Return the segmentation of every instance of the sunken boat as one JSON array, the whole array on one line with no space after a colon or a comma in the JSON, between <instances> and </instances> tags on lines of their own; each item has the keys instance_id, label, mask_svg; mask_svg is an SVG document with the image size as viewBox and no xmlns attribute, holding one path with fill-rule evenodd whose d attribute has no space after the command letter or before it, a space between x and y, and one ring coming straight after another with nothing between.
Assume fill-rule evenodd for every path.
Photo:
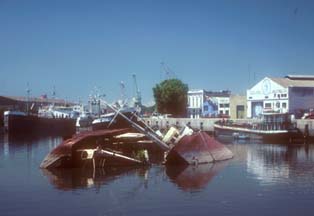
<instances>
[{"instance_id":1,"label":"sunken boat","mask_svg":"<svg viewBox=\"0 0 314 216\"><path fill-rule=\"evenodd\" d=\"M129 145L122 145L121 152L117 151L112 147L114 143L119 143L118 139L125 144L123 140L127 137L132 137L139 142L144 140L139 140L141 136L126 135L131 129L135 130L144 135L142 138L148 139L163 152L167 153L165 164L176 164L183 165L209 163L229 159L233 157L232 152L222 144L204 132L194 132L191 128L185 127L180 131L172 126L162 138L156 133L142 120L140 125L133 121L123 114L111 107L119 115L131 125L126 129L113 129L90 131L75 135L73 138L66 140L49 153L41 164L40 168L53 168L68 167L85 166L89 163L93 168L97 167L114 166L126 166L145 165L149 163L148 158L148 154L145 150L133 157L134 154L126 154L129 152L123 152L123 148Z\"/></svg>"},{"instance_id":2,"label":"sunken boat","mask_svg":"<svg viewBox=\"0 0 314 216\"><path fill-rule=\"evenodd\" d=\"M195 165L207 163L211 163L225 160L233 158L233 153L224 145L210 136L205 132L200 131L198 132L193 132L193 134L183 136L173 148L169 152L166 157L165 163L168 165Z\"/></svg>"},{"instance_id":3,"label":"sunken boat","mask_svg":"<svg viewBox=\"0 0 314 216\"><path fill-rule=\"evenodd\" d=\"M94 168L99 167L126 166L142 165L145 164L146 160L144 160L145 154L140 155L141 158L137 159L131 156L133 152L129 155L125 152L120 151L117 147L116 149L112 146L119 142L117 136L127 133L130 129L117 129L113 130L107 130L91 131L83 132L74 136L71 138L64 141L54 149L45 157L40 166L41 168L45 168L49 169L54 168L64 168L83 167L89 166Z\"/></svg>"},{"instance_id":4,"label":"sunken boat","mask_svg":"<svg viewBox=\"0 0 314 216\"><path fill-rule=\"evenodd\" d=\"M227 136L232 137L236 139L250 139L261 140L265 142L270 142L279 143L304 141L304 136L300 130L296 126L293 122L290 115L287 113L264 113L260 121L256 123L250 124L238 124L231 121L219 121L215 122L214 127L214 134L219 137Z\"/></svg>"}]
</instances>

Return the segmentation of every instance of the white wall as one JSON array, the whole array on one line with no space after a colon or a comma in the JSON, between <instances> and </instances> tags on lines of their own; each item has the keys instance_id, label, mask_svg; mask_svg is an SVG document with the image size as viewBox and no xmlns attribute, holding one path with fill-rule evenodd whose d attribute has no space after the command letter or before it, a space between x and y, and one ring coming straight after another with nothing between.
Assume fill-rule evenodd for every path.
<instances>
[{"instance_id":1,"label":"white wall","mask_svg":"<svg viewBox=\"0 0 314 216\"><path fill-rule=\"evenodd\" d=\"M204 90L191 90L189 91L188 92L188 108L192 109L196 109L197 110L201 109L201 113L200 113L196 112L194 116L192 112L190 115L190 118L199 118L200 116L200 115L203 111L204 92Z\"/></svg>"},{"instance_id":2,"label":"white wall","mask_svg":"<svg viewBox=\"0 0 314 216\"><path fill-rule=\"evenodd\" d=\"M250 89L247 90L247 116L248 118L252 118L252 102L262 102L263 104L263 110L269 110L283 112L288 112L289 110L289 99L288 101L289 95L288 88L286 88L273 81L273 80L267 77L263 79L255 85ZM270 107L265 109L265 105L270 103ZM286 103L286 108L282 108L284 103ZM279 107L276 107L278 103Z\"/></svg>"}]
</instances>

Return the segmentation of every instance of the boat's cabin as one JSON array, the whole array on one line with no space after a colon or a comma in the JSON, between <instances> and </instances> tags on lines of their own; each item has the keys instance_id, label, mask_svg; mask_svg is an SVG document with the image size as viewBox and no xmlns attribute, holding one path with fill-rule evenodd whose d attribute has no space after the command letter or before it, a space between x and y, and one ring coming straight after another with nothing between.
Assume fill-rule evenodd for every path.
<instances>
[{"instance_id":1,"label":"boat's cabin","mask_svg":"<svg viewBox=\"0 0 314 216\"><path fill-rule=\"evenodd\" d=\"M261 124L263 129L268 130L284 130L295 127L294 126L292 120L291 115L287 113L264 113L262 116L262 122Z\"/></svg>"}]
</instances>

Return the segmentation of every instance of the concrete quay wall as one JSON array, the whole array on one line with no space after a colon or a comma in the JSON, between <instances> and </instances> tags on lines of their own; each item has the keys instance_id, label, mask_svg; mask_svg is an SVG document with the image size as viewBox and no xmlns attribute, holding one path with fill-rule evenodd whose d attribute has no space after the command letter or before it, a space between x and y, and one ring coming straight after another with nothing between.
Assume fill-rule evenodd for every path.
<instances>
[{"instance_id":1,"label":"concrete quay wall","mask_svg":"<svg viewBox=\"0 0 314 216\"><path fill-rule=\"evenodd\" d=\"M183 118L144 118L144 120L149 126L154 127L156 126L161 129L165 129L168 127L173 126L177 126L181 127L185 125L190 125L190 127L197 130L201 130L211 132L213 132L214 128L213 129L214 122L221 120L223 119L213 118L201 118L197 119ZM297 119L296 122L297 128L298 128L303 132L306 125L308 125L309 133L310 136L314 137L314 120L309 120ZM238 123L252 123L257 121L258 120L250 119L228 119Z\"/></svg>"},{"instance_id":2,"label":"concrete quay wall","mask_svg":"<svg viewBox=\"0 0 314 216\"><path fill-rule=\"evenodd\" d=\"M298 128L304 133L305 126L308 125L309 132L309 136L314 137L314 119L298 119L297 121L296 119L297 128Z\"/></svg>"},{"instance_id":3,"label":"concrete quay wall","mask_svg":"<svg viewBox=\"0 0 314 216\"><path fill-rule=\"evenodd\" d=\"M223 119L213 118L201 118L197 119L183 118L144 118L144 120L149 126L154 127L156 126L161 129L165 129L168 127L172 126L176 126L181 127L185 125L189 125L192 128L197 130L201 130L211 132L215 131L213 126L215 121L221 120ZM255 121L257 120L247 119L229 119L231 120L238 123L250 123Z\"/></svg>"}]
</instances>

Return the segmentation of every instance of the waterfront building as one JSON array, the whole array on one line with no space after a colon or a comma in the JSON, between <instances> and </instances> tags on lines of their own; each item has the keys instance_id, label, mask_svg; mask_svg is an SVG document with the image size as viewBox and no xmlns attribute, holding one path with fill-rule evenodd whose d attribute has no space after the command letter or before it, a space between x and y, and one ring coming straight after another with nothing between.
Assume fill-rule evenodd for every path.
<instances>
[{"instance_id":1,"label":"waterfront building","mask_svg":"<svg viewBox=\"0 0 314 216\"><path fill-rule=\"evenodd\" d=\"M246 95L231 95L230 98L230 118L235 119L242 119L246 118L246 114L247 104Z\"/></svg>"},{"instance_id":2,"label":"waterfront building","mask_svg":"<svg viewBox=\"0 0 314 216\"><path fill-rule=\"evenodd\" d=\"M193 90L189 90L188 93L188 101L187 112L189 117L192 118L208 117L229 116L230 114L230 91L227 90L219 91Z\"/></svg>"},{"instance_id":3,"label":"waterfront building","mask_svg":"<svg viewBox=\"0 0 314 216\"><path fill-rule=\"evenodd\" d=\"M314 76L306 75L288 75L284 77L278 78L266 77L260 81L251 88L247 90L247 117L252 118L257 117L263 112L293 113L298 117L303 114L304 111L314 108Z\"/></svg>"}]
</instances>

